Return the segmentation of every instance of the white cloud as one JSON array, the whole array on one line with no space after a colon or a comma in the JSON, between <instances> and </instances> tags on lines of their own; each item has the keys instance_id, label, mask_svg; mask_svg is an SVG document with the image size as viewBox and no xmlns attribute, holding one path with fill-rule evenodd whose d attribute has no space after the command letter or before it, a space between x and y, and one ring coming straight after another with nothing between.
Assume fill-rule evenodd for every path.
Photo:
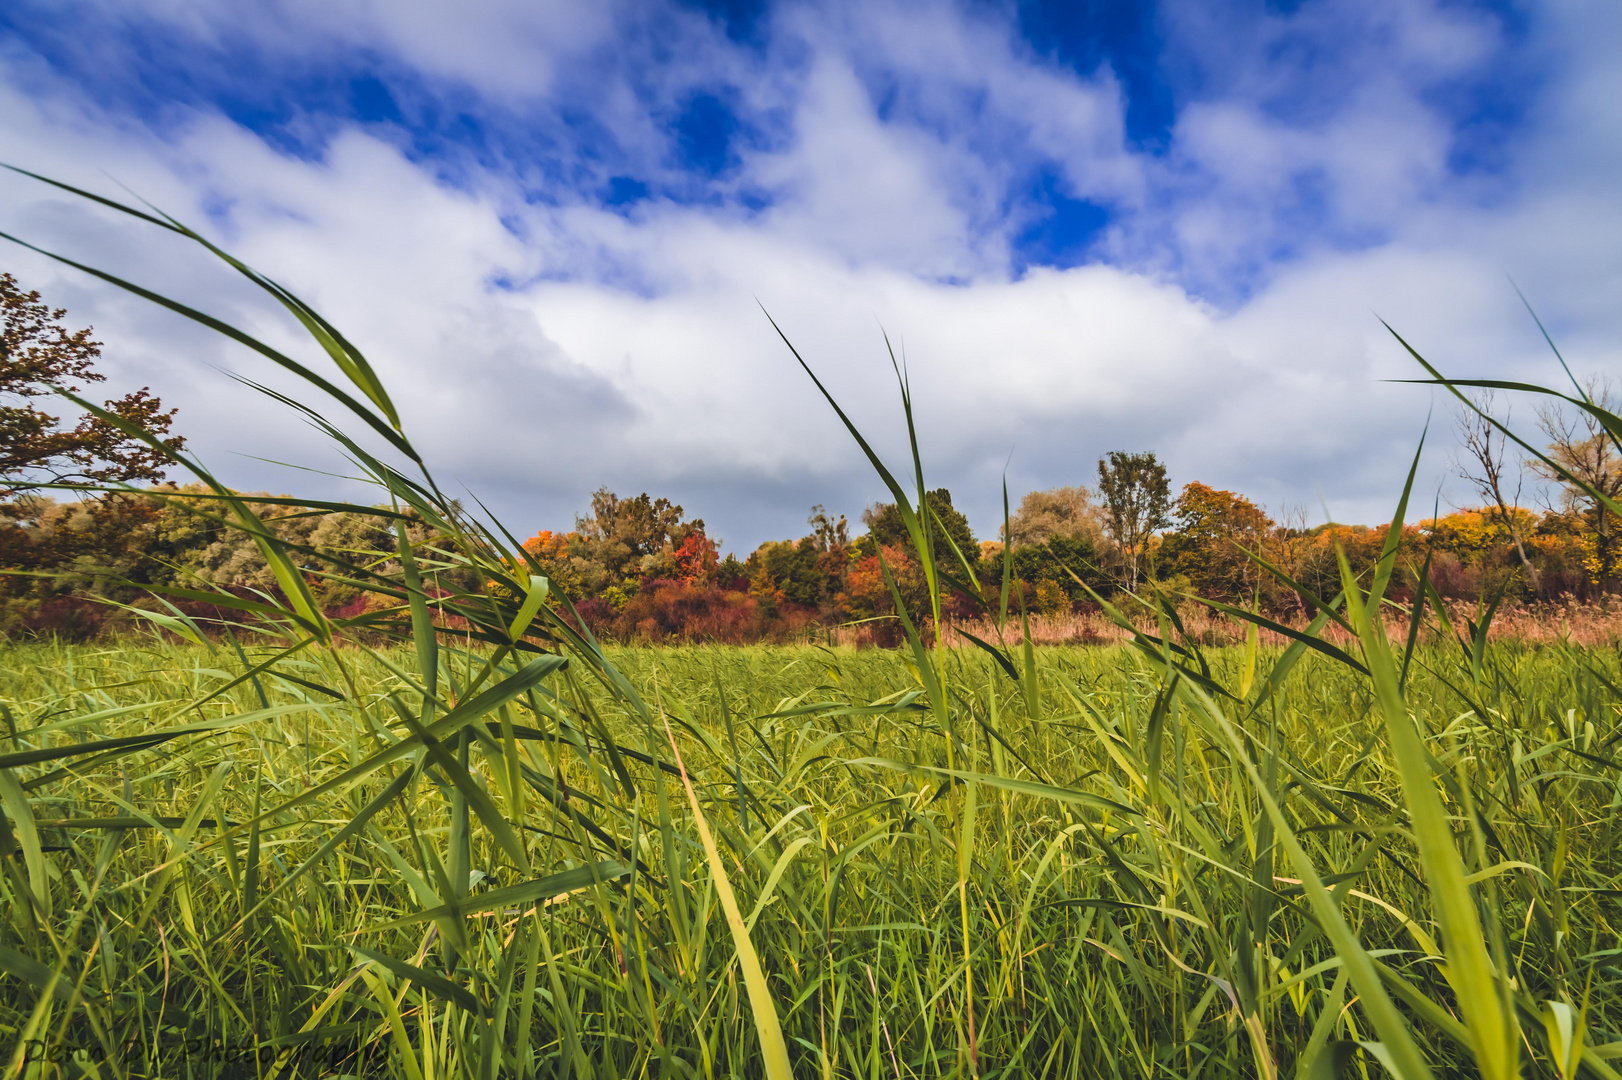
<instances>
[{"instance_id":1,"label":"white cloud","mask_svg":"<svg viewBox=\"0 0 1622 1080\"><path fill-rule=\"evenodd\" d=\"M796 142L788 152L758 157L749 170L768 188L778 192L784 203L770 213L775 228L810 239L823 250L840 253L853 264L877 263L928 276L964 276L982 269L985 261L975 257L964 214L951 200L956 183L938 167L954 159L912 132L889 130L875 118L869 98L846 65L832 58L817 62L805 83L805 98L796 116Z\"/></svg>"},{"instance_id":2,"label":"white cloud","mask_svg":"<svg viewBox=\"0 0 1622 1080\"><path fill-rule=\"evenodd\" d=\"M147 0L135 5L112 0L73 0L72 6L80 25L105 31L113 25L129 28L155 24L202 43L216 45L234 40L250 42L264 53L309 57L341 49L364 50L393 58L426 75L450 79L504 99L535 97L550 89L562 63L611 42L625 5L607 2L584 4L555 0L447 5L426 0L262 0L252 3L222 5L205 0ZM101 33L79 35L80 47L94 47Z\"/></svg>"},{"instance_id":3,"label":"white cloud","mask_svg":"<svg viewBox=\"0 0 1622 1080\"><path fill-rule=\"evenodd\" d=\"M1178 482L1196 479L1317 510L1320 495L1341 520L1384 520L1433 394L1380 381L1419 374L1375 321L1377 311L1452 373L1550 375L1549 361L1503 274L1514 272L1582 368L1618 363L1622 199L1603 181L1616 156L1616 122L1590 99L1619 80L1617 62L1583 31L1617 28L1578 4L1541 25L1538 48L1563 60L1539 102L1525 160L1488 188L1447 171L1448 128L1423 91L1492 55L1491 26L1443 13L1353 18L1359 40L1395 43L1390 73L1368 75L1320 109L1286 117L1275 106L1283 85L1239 85L1185 107L1163 158L1126 150L1120 89L1106 70L1084 79L1030 59L989 23L902 8L854 8L826 26L807 8L781 15L805 62L766 74L771 59L722 59L781 127L722 184L764 186L776 200L757 214L653 199L622 216L573 198L528 203L510 171L473 169L452 189L375 132L340 131L319 162L289 158L209 110L175 110L163 135L97 106L14 49L2 55L0 158L112 192L95 166L225 239L233 250L303 294L369 351L431 460L493 503L517 529L565 525L597 484L673 493L736 547L796 531L811 502L853 514L883 491L756 307L758 297L893 463L906 452L881 326L907 351L932 483L946 483L987 534L1000 512L999 474L1011 448L1013 489L1091 481L1095 458L1115 447L1161 451ZM168 316L25 255L5 262L102 333L115 378L152 383L207 461L245 486L282 487L306 482L230 454L326 464L307 433L207 368L220 363L260 378L266 366ZM15 177L0 182L0 225L172 292L286 345L294 328L207 257ZM613 29L591 15L543 49L526 14L505 34L475 20L437 49L427 16L360 7L322 16L351 42L500 94L533 96L566 76L522 65L599 43ZM1110 200L1124 212L1107 243L1115 264L1009 276L1009 242L1022 220L1007 185L1045 155L1061 158L1076 195ZM616 73L597 95L631 144L653 146L658 128ZM1328 236L1292 200L1303 176L1321 177ZM881 68L893 72L909 103L884 116L866 80ZM1254 67L1283 31L1273 24L1237 41ZM939 124L966 94L987 104L956 127ZM469 49L500 39L485 74ZM877 32L914 18L915 39ZM687 32L719 51L712 32L689 20ZM1424 477L1432 489L1446 470L1439 452Z\"/></svg>"}]
</instances>

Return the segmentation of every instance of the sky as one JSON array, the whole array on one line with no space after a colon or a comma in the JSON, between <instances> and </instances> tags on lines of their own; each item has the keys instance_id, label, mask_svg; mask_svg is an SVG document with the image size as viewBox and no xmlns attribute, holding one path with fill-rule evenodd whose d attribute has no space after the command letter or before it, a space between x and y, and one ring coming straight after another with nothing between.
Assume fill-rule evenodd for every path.
<instances>
[{"instance_id":1,"label":"sky","mask_svg":"<svg viewBox=\"0 0 1622 1080\"><path fill-rule=\"evenodd\" d=\"M1622 8L1610 0L1545 0L1539 4L1366 0L1011 3L492 0L457 5L401 0L13 0L0 7L0 160L118 198L145 198L301 295L367 353L440 481L481 501L517 534L569 526L598 487L672 497L735 551L802 534L813 503L855 519L886 490L768 320L769 314L893 469L906 467L908 450L891 349L910 379L928 486L947 486L981 538L996 535L1003 494L1092 481L1108 450L1155 451L1177 489L1195 479L1315 521L1386 522L1428 421L1418 498L1464 505L1446 396L1395 381L1424 375L1381 323L1382 318L1448 375L1554 381L1562 375L1515 290L1520 286L1578 373L1619 371L1622 328ZM9 246L0 265L98 332L111 391L151 385L203 461L238 488L370 499L319 435L230 376L288 386L254 354L73 270ZM288 316L201 249L17 175L0 178L0 230L162 291L326 365Z\"/></svg>"}]
</instances>

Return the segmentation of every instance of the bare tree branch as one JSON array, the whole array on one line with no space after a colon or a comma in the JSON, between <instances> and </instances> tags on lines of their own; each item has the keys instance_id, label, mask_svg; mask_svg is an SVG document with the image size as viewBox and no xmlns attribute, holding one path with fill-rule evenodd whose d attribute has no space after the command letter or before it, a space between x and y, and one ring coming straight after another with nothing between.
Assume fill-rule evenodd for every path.
<instances>
[{"instance_id":1,"label":"bare tree branch","mask_svg":"<svg viewBox=\"0 0 1622 1080\"><path fill-rule=\"evenodd\" d=\"M1580 481L1613 500L1622 495L1622 453L1598 420L1590 414L1549 405L1538 408L1539 426L1550 441L1548 456ZM1582 518L1595 538L1594 575L1601 589L1609 591L1617 576L1620 538L1615 516L1587 490L1567 482L1561 482L1561 511ZM1592 376L1580 386L1585 398L1603 410L1616 411L1618 390L1609 377ZM1549 479L1564 480L1551 469L1534 465L1535 470Z\"/></svg>"},{"instance_id":2,"label":"bare tree branch","mask_svg":"<svg viewBox=\"0 0 1622 1080\"><path fill-rule=\"evenodd\" d=\"M1526 553L1519 515L1524 466L1518 457L1512 460L1507 455L1505 435L1489 419L1496 403L1494 391L1488 390L1474 397L1476 409L1460 409L1455 419L1463 456L1455 455L1455 467L1461 477L1471 483L1492 516L1496 518L1509 535L1531 586L1536 590L1539 580L1538 572ZM1510 410L1506 407L1502 421L1507 424ZM1513 476L1513 492L1508 491L1511 472Z\"/></svg>"}]
</instances>

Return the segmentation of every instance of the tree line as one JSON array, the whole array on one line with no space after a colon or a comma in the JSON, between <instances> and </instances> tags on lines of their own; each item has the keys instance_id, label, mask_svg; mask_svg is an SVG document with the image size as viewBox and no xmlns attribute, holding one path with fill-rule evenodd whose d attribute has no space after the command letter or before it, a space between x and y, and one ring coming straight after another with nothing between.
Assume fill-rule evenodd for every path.
<instances>
[{"instance_id":1,"label":"tree line","mask_svg":"<svg viewBox=\"0 0 1622 1080\"><path fill-rule=\"evenodd\" d=\"M999 597L1007 543L1015 604L1040 617L1096 610L1100 598L1128 606L1147 589L1214 599L1292 619L1309 615L1308 593L1328 597L1338 592L1337 548L1360 573L1375 565L1390 527L1330 524L1307 528L1298 515L1279 522L1241 494L1192 481L1171 498L1161 465L1150 452L1106 457L1097 490L1077 485L1027 493L996 537L979 541L944 487L928 492L927 503L945 536L971 557L974 578L967 580L944 544L937 547L937 571L948 586L947 618L973 622ZM567 532L542 531L524 545L569 596L593 629L624 640L780 640L815 626L858 623L877 644L895 640L894 601L886 571L917 624L930 618L925 575L894 504L879 503L861 514L866 530L855 537L848 521L814 506L804 537L764 543L745 558L718 556L700 521L682 518L682 508L645 495L623 500L604 490L592 500L596 511ZM1558 508L1539 514L1517 507L1508 516L1490 508L1468 508L1405 527L1397 597L1411 593L1428 558L1428 580L1445 598L1590 599L1613 588L1598 537L1581 514ZM1257 558L1269 561L1300 587L1294 590L1257 566ZM1137 481L1116 474L1128 458Z\"/></svg>"},{"instance_id":2,"label":"tree line","mask_svg":"<svg viewBox=\"0 0 1622 1080\"><path fill-rule=\"evenodd\" d=\"M251 539L226 525L224 508L203 489L160 484L163 457L154 444L180 447L169 412L146 389L90 407L74 427L38 407L45 395L103 379L93 368L101 345L6 274L0 282L0 632L93 636L152 591L274 591L277 586ZM1154 589L1251 607L1287 618L1306 615L1306 595L1338 592L1337 547L1358 570L1374 564L1388 528L1331 524L1308 528L1299 510L1274 517L1242 495L1191 480L1173 496L1166 469L1153 453L1117 451L1099 460L1092 481L1027 493L993 538L977 538L945 487L929 491L924 501L937 536L935 572L946 585L944 619L974 621L999 596L1006 566L1016 607L1039 616L1060 616ZM871 505L852 522L812 506L804 536L764 543L745 557L721 554L719 541L681 506L647 493L623 497L603 487L569 529L539 531L523 547L594 632L623 640L787 640L833 624L854 624L875 644L896 638L896 596L919 625L932 618L925 571L895 503ZM1457 468L1481 503L1407 527L1400 580L1412 590L1422 563L1441 596L1470 599L1501 594L1516 599L1588 598L1616 590L1622 536L1612 515L1578 487L1554 485L1555 497L1537 511L1520 504L1526 468L1507 453L1501 430L1475 412L1460 418ZM345 565L388 557L396 542L371 516L309 509L263 494L248 497L269 527L306 555L311 593L331 612L348 614L365 600L345 579ZM1589 417L1551 411L1538 415L1553 458L1601 491L1622 494L1622 471L1614 445ZM1610 384L1591 381L1583 391L1601 405L1612 399ZM1258 568L1257 560L1270 561L1295 587ZM47 494L63 485L80 485L69 499ZM194 613L208 615L207 600L192 599Z\"/></svg>"}]
</instances>

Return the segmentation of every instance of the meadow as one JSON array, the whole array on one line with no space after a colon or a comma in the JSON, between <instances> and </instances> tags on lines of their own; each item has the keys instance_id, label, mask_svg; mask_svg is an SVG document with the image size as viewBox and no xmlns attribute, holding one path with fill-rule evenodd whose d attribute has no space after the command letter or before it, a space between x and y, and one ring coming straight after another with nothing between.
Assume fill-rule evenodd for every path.
<instances>
[{"instance_id":1,"label":"meadow","mask_svg":"<svg viewBox=\"0 0 1622 1080\"><path fill-rule=\"evenodd\" d=\"M26 797L39 840L7 860L6 1034L33 1049L35 1076L79 1072L44 1060L53 1046L108 1075L295 1075L390 1075L759 1076L766 1069L721 890L730 891L776 1010L793 1076L1282 1076L1377 1039L1260 797L1269 793L1438 1074L1474 1074L1400 780L1367 679L1328 658L1308 657L1260 710L1209 708L1131 648L1041 648L1033 694L973 650L951 650L942 667L954 690L942 727L907 656L880 650L690 648L607 651L656 722L572 667L556 671L471 725L472 744L426 768L334 787L359 762L399 744L403 701L418 696L406 656L347 649L303 653L243 678L271 656L155 641L108 648L18 644L0 659L10 810ZM1497 646L1476 665L1461 648L1417 652L1405 685L1499 960L1509 966L1529 1073L1560 1076L1562 1044L1543 1030L1549 1001L1567 1005L1595 1072L1621 1044L1616 958L1617 656L1585 650ZM476 693L489 651L445 650L440 679L448 713ZM1280 657L1227 647L1204 654L1213 683L1237 690ZM118 744L186 733L122 756ZM245 830L266 806L304 801Z\"/></svg>"},{"instance_id":2,"label":"meadow","mask_svg":"<svg viewBox=\"0 0 1622 1080\"><path fill-rule=\"evenodd\" d=\"M299 299L167 217L86 196L204 245L296 317L338 381L230 325L87 266L70 264L215 330L297 377L363 432L355 438L308 403L265 390L335 440L378 493L377 505L239 496L201 463L82 399L74 404L163 453L198 485L163 497L196 501L255 544L275 584L252 590L154 584L138 613L150 636L105 646L10 643L0 655L1 1025L12 1047L7 1076L788 1077L1521 1076L1611 1076L1622 1045L1614 925L1622 657L1609 646L1494 640L1495 598L1462 612L1436 594L1427 555L1401 550L1412 469L1377 558L1356 572L1339 550L1337 594L1320 596L1256 554L1256 566L1300 598L1311 622L1287 626L1242 605L1204 603L1243 632L1243 645L1210 648L1182 598L1155 588L1094 598L1126 643L1106 648L1036 647L1014 590L1010 547L975 637L943 647L943 600L976 570L929 505L906 381L898 367L912 472L903 485L826 396L891 493L922 577L926 615L915 619L880 553L902 649L605 647L509 530L442 493L361 351ZM278 506L367 516L373 547L320 552L266 524ZM367 596L340 616L316 601L315 576ZM1591 416L1622 450L1622 420L1584 398L1554 395ZM1571 485L1584 481L1520 442ZM1622 506L1586 486L1603 516Z\"/></svg>"}]
</instances>

